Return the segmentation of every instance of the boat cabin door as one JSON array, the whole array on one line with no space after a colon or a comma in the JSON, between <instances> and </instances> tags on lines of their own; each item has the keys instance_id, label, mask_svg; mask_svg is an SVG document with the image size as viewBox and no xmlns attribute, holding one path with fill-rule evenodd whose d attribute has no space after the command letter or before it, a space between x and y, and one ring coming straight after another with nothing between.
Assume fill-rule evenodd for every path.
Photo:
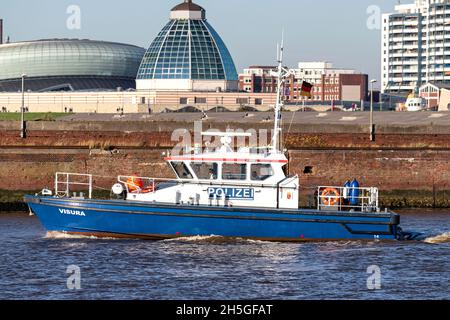
<instances>
[{"instance_id":1,"label":"boat cabin door","mask_svg":"<svg viewBox=\"0 0 450 320\"><path fill-rule=\"evenodd\" d=\"M299 176L292 176L286 178L279 183L278 184L278 209L299 209Z\"/></svg>"}]
</instances>

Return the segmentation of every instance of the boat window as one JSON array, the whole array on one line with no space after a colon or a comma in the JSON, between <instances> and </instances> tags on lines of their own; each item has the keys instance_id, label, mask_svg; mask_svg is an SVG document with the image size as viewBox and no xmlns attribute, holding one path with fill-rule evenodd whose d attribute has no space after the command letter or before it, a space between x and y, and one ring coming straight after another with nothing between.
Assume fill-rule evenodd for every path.
<instances>
[{"instance_id":1,"label":"boat window","mask_svg":"<svg viewBox=\"0 0 450 320\"><path fill-rule=\"evenodd\" d=\"M203 180L217 180L218 178L218 164L216 163L191 163L191 167L198 179Z\"/></svg>"},{"instance_id":2,"label":"boat window","mask_svg":"<svg viewBox=\"0 0 450 320\"><path fill-rule=\"evenodd\" d=\"M256 181L262 181L266 180L274 175L273 167L269 164L254 164L252 165L251 166L251 180Z\"/></svg>"},{"instance_id":3,"label":"boat window","mask_svg":"<svg viewBox=\"0 0 450 320\"><path fill-rule=\"evenodd\" d=\"M181 162L172 162L173 169L174 169L177 175L180 179L193 179L193 177L185 163Z\"/></svg>"},{"instance_id":4,"label":"boat window","mask_svg":"<svg viewBox=\"0 0 450 320\"><path fill-rule=\"evenodd\" d=\"M222 169L222 178L225 180L246 180L246 164L223 164Z\"/></svg>"}]
</instances>

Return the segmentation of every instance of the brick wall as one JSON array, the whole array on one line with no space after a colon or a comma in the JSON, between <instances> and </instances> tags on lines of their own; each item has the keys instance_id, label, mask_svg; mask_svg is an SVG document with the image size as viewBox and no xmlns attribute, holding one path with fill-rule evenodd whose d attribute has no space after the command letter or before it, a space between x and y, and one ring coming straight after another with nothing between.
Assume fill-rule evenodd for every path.
<instances>
[{"instance_id":1,"label":"brick wall","mask_svg":"<svg viewBox=\"0 0 450 320\"><path fill-rule=\"evenodd\" d=\"M386 191L397 190L425 190L432 191L433 187L442 190L450 190L450 150L433 151L395 150L306 150L290 151L290 165L289 170L291 174L298 174L301 178L301 185L306 188L310 188L320 185L343 185L346 181L355 178L364 186L374 186Z\"/></svg>"},{"instance_id":2,"label":"brick wall","mask_svg":"<svg viewBox=\"0 0 450 320\"><path fill-rule=\"evenodd\" d=\"M286 146L290 151L290 172L300 175L305 192L310 188L320 184L342 185L347 179L356 178L364 185L376 186L383 190L431 190L435 187L439 190L450 190L450 134L424 134L405 132L396 132L377 135L377 141L373 144L368 141L368 134L348 132L343 127L341 133L324 133L316 126L313 133L291 133L286 140ZM163 153L175 145L171 140L171 126L166 126L167 131L163 131L159 124L144 124L153 127L154 131L146 132L132 132L91 130L87 128L74 131L63 130L59 131L31 130L26 140L19 139L16 131L0 130L0 189L17 190L37 190L46 186L53 187L54 173L58 171L88 173L93 173L108 180L105 186L110 187L111 179L120 174L136 174L153 177L173 177L172 173L163 160ZM181 127L175 123L173 127Z\"/></svg>"}]
</instances>

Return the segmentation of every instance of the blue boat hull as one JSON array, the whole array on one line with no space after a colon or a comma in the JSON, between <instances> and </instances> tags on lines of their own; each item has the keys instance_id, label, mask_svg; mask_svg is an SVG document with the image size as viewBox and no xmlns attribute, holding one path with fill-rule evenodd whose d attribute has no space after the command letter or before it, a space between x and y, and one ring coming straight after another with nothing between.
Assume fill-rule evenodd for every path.
<instances>
[{"instance_id":1,"label":"blue boat hull","mask_svg":"<svg viewBox=\"0 0 450 320\"><path fill-rule=\"evenodd\" d=\"M214 235L228 237L235 237L273 241L313 241L336 240L395 240L401 238L400 217L394 213L321 212L312 210L272 210L252 208L235 208L170 205L113 200L92 200L30 196L26 196L25 200L47 230L75 234L115 237L155 239L165 239L198 235L205 236Z\"/></svg>"}]
</instances>

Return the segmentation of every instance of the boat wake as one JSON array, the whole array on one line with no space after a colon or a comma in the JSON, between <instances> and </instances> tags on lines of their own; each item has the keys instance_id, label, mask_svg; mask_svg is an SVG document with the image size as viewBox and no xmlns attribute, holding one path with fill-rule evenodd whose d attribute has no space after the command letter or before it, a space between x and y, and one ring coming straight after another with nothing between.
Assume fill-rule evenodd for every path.
<instances>
[{"instance_id":1,"label":"boat wake","mask_svg":"<svg viewBox=\"0 0 450 320\"><path fill-rule=\"evenodd\" d=\"M439 235L431 237L426 238L424 241L424 242L434 244L446 243L450 243L450 232L446 232Z\"/></svg>"},{"instance_id":2,"label":"boat wake","mask_svg":"<svg viewBox=\"0 0 450 320\"><path fill-rule=\"evenodd\" d=\"M214 235L208 236L198 236L180 237L171 239L163 240L165 242L177 242L194 243L217 244L248 244L267 243L263 241L239 238L226 237Z\"/></svg>"},{"instance_id":3,"label":"boat wake","mask_svg":"<svg viewBox=\"0 0 450 320\"><path fill-rule=\"evenodd\" d=\"M85 239L92 240L115 240L117 239L111 237L111 238L100 237L92 236L79 235L69 234L64 232L54 231L49 231L51 232L47 232L44 238L47 239L82 239L87 240Z\"/></svg>"}]
</instances>

